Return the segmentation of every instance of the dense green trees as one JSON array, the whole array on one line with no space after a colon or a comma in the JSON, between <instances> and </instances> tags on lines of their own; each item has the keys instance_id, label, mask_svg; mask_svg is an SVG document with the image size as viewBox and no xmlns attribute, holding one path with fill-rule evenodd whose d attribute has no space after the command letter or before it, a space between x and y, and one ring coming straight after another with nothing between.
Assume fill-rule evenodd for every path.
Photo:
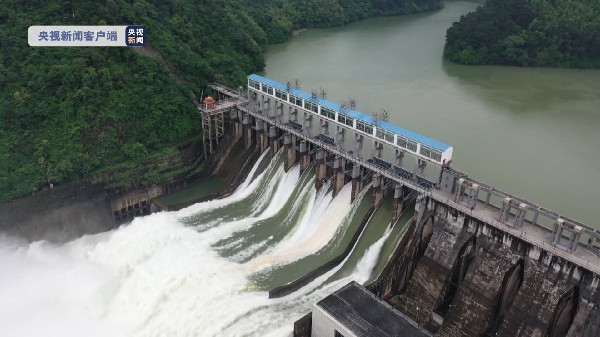
<instances>
[{"instance_id":1,"label":"dense green trees","mask_svg":"<svg viewBox=\"0 0 600 337\"><path fill-rule=\"evenodd\" d=\"M524 66L551 66L588 68L593 67L600 67L600 2L596 0L489 0L486 5L464 16L447 31L447 39L445 49L445 57L452 61L467 64L500 64Z\"/></svg>"},{"instance_id":2,"label":"dense green trees","mask_svg":"<svg viewBox=\"0 0 600 337\"><path fill-rule=\"evenodd\" d=\"M264 67L263 49L267 44L285 41L294 28L338 25L368 16L407 13L440 7L440 0L236 0L81 0L76 2L52 0L5 0L0 3L0 202L33 193L52 184L59 184L87 176L108 166L141 160L198 133L199 119L194 102L207 81L216 81L236 85L244 83L245 76ZM27 28L31 25L78 25L116 25L141 24L148 27L148 48L141 52L128 48L35 48L27 45Z\"/></svg>"}]
</instances>

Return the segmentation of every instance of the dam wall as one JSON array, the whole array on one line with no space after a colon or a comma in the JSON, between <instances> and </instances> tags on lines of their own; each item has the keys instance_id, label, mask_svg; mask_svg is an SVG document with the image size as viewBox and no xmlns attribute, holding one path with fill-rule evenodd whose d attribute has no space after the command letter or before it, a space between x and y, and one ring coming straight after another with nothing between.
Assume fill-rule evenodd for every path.
<instances>
[{"instance_id":1,"label":"dam wall","mask_svg":"<svg viewBox=\"0 0 600 337\"><path fill-rule=\"evenodd\" d=\"M417 203L418 219L400 245L398 250L378 280L369 286L370 290L397 309L439 336L598 336L600 332L598 321L600 316L599 281L597 275L566 260L454 209L433 199L422 196Z\"/></svg>"}]
</instances>

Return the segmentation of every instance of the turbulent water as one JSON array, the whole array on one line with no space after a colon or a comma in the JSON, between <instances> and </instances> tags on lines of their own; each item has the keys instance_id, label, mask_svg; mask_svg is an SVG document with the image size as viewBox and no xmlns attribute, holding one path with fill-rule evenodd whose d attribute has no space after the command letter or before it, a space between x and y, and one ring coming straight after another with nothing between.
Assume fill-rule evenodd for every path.
<instances>
[{"instance_id":1,"label":"turbulent water","mask_svg":"<svg viewBox=\"0 0 600 337\"><path fill-rule=\"evenodd\" d=\"M0 236L0 324L3 336L290 336L294 321L312 309L313 304L351 280L366 283L380 258L380 252L391 231L369 241L368 247L358 245L346 260L299 291L281 299L268 299L267 289L278 283L271 271L300 266L309 257L335 255L345 248L333 243L352 232L344 230L365 210L360 209L361 197L354 204L350 203L350 189L347 185L334 199L326 186L318 192L314 186L314 176L309 171L301 176L297 166L284 173L281 157L275 157L263 173L256 175L257 163L244 183L229 197L197 204L177 212L164 212L141 218L110 232L83 237L63 245L54 245L44 242L27 243ZM352 270L347 276L339 273L342 267ZM359 260L347 265L352 256L359 256Z\"/></svg>"}]
</instances>

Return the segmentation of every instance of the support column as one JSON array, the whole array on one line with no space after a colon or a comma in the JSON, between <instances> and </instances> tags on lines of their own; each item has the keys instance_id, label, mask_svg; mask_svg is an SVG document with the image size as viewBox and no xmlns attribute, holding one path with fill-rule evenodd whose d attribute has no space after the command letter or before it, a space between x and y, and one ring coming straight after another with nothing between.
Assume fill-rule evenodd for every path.
<instances>
[{"instance_id":1,"label":"support column","mask_svg":"<svg viewBox=\"0 0 600 337\"><path fill-rule=\"evenodd\" d=\"M271 154L274 156L280 148L279 141L277 137L277 128L274 126L270 126L268 136L269 146L271 149Z\"/></svg>"},{"instance_id":2,"label":"support column","mask_svg":"<svg viewBox=\"0 0 600 337\"><path fill-rule=\"evenodd\" d=\"M573 233L573 241L572 243L570 252L572 253L576 251L579 245L580 238L583 228L579 226L575 226Z\"/></svg>"},{"instance_id":3,"label":"support column","mask_svg":"<svg viewBox=\"0 0 600 337\"><path fill-rule=\"evenodd\" d=\"M268 140L267 135L263 132L259 132L258 135L259 144L260 148L260 153L262 153L267 149L268 145Z\"/></svg>"},{"instance_id":4,"label":"support column","mask_svg":"<svg viewBox=\"0 0 600 337\"><path fill-rule=\"evenodd\" d=\"M323 183L326 179L327 168L325 160L325 151L322 149L318 149L316 156L316 160L317 164L315 167L316 171L316 175L315 184L317 189L319 189L323 184Z\"/></svg>"},{"instance_id":5,"label":"support column","mask_svg":"<svg viewBox=\"0 0 600 337\"><path fill-rule=\"evenodd\" d=\"M246 150L250 148L253 144L253 139L252 135L253 133L253 129L248 125L244 125L243 127L245 130L245 138L244 136L245 148Z\"/></svg>"},{"instance_id":6,"label":"support column","mask_svg":"<svg viewBox=\"0 0 600 337\"><path fill-rule=\"evenodd\" d=\"M285 134L284 137L284 146L286 153L286 158L284 168L285 172L289 171L290 168L296 163L297 159L297 155L296 150L293 144L292 143L292 135L290 134Z\"/></svg>"},{"instance_id":7,"label":"support column","mask_svg":"<svg viewBox=\"0 0 600 337\"><path fill-rule=\"evenodd\" d=\"M307 141L303 140L300 143L300 164L300 168L301 174L307 169L310 163L310 155L308 151L308 145Z\"/></svg>"},{"instance_id":8,"label":"support column","mask_svg":"<svg viewBox=\"0 0 600 337\"><path fill-rule=\"evenodd\" d=\"M344 158L340 157L336 157L334 161L333 167L334 171L334 178L333 197L335 197L343 187L345 184L345 162Z\"/></svg>"},{"instance_id":9,"label":"support column","mask_svg":"<svg viewBox=\"0 0 600 337\"><path fill-rule=\"evenodd\" d=\"M556 244L560 242L560 238L562 237L563 226L564 220L559 218L555 221L553 231L553 236L552 245L555 246L556 246Z\"/></svg>"},{"instance_id":10,"label":"support column","mask_svg":"<svg viewBox=\"0 0 600 337\"><path fill-rule=\"evenodd\" d=\"M250 115L246 113L242 113L241 118L241 129L242 135L244 138L245 150L249 149L253 144L252 137L252 119L251 115Z\"/></svg>"},{"instance_id":11,"label":"support column","mask_svg":"<svg viewBox=\"0 0 600 337\"><path fill-rule=\"evenodd\" d=\"M526 204L522 203L520 203L518 209L517 208L517 213L515 217L515 227L518 228L522 227L526 214L528 207Z\"/></svg>"},{"instance_id":12,"label":"support column","mask_svg":"<svg viewBox=\"0 0 600 337\"><path fill-rule=\"evenodd\" d=\"M402 213L404 209L403 185L399 183L395 185L394 196L393 204L392 219L392 225L394 225L399 218Z\"/></svg>"},{"instance_id":13,"label":"support column","mask_svg":"<svg viewBox=\"0 0 600 337\"><path fill-rule=\"evenodd\" d=\"M234 125L234 134L236 139L240 139L237 137L241 137L243 134L243 125L239 122L235 122Z\"/></svg>"},{"instance_id":14,"label":"support column","mask_svg":"<svg viewBox=\"0 0 600 337\"><path fill-rule=\"evenodd\" d=\"M374 197L373 204L376 208L383 199L382 177L378 174L374 174L373 179L373 199Z\"/></svg>"},{"instance_id":15,"label":"support column","mask_svg":"<svg viewBox=\"0 0 600 337\"><path fill-rule=\"evenodd\" d=\"M415 165L414 172L412 173L423 176L426 166L426 161L419 158L417 158L415 162ZM415 178L416 180L416 177Z\"/></svg>"},{"instance_id":16,"label":"support column","mask_svg":"<svg viewBox=\"0 0 600 337\"><path fill-rule=\"evenodd\" d=\"M362 176L363 168L357 164L354 164L353 168L352 177L352 185L351 202L353 202L360 193L363 188L363 183Z\"/></svg>"}]
</instances>

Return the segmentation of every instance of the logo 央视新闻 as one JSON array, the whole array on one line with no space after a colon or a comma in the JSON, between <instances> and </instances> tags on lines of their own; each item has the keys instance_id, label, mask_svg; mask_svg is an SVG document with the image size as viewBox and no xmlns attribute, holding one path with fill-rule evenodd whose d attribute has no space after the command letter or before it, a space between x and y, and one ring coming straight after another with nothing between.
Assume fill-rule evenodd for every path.
<instances>
[{"instance_id":1,"label":"logo \u592e\u89c6\u65b0\u95fb","mask_svg":"<svg viewBox=\"0 0 600 337\"><path fill-rule=\"evenodd\" d=\"M126 41L126 46L144 46L146 41L146 28L143 26L127 26L125 31Z\"/></svg>"}]
</instances>

